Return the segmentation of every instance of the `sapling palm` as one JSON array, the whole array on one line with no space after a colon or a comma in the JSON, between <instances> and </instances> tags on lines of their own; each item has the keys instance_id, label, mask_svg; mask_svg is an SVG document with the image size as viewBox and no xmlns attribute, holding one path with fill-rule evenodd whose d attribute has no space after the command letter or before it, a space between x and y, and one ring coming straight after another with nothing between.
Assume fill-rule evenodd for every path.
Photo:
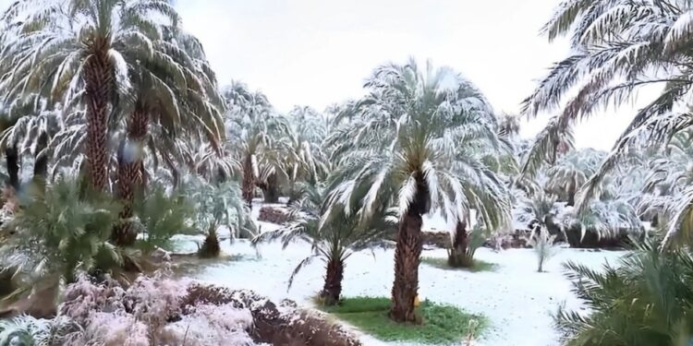
<instances>
[{"instance_id":1,"label":"sapling palm","mask_svg":"<svg viewBox=\"0 0 693 346\"><path fill-rule=\"evenodd\" d=\"M556 238L556 234L550 235L548 230L546 227L537 225L530 235L527 243L532 246L537 256L537 272L544 272L544 265L549 259L555 255L558 249L554 244Z\"/></svg>"},{"instance_id":2,"label":"sapling palm","mask_svg":"<svg viewBox=\"0 0 693 346\"><path fill-rule=\"evenodd\" d=\"M52 280L62 279L68 283L74 281L78 272L109 271L112 267L122 265L121 253L108 242L111 229L117 221L119 205L99 192L90 192L84 195L75 181L59 179L42 191L37 192L22 203L22 208L10 222L3 226L5 231L15 231L14 235L10 236L0 249L3 264L18 269L24 285L19 289L28 289Z\"/></svg>"},{"instance_id":3,"label":"sapling palm","mask_svg":"<svg viewBox=\"0 0 693 346\"><path fill-rule=\"evenodd\" d=\"M289 226L275 231L266 232L253 239L254 244L280 239L286 248L293 240L302 240L311 243L311 254L299 263L289 278L288 288L290 288L297 273L316 258L322 259L326 264L326 272L324 284L319 296L322 302L327 305L333 305L338 303L341 295L343 275L346 260L355 252L378 246L384 246L390 243L385 240L387 234L395 234L397 218L393 212L386 210L385 206L379 206L374 212L374 217L364 224L358 216L348 212L355 209L355 205L346 206L342 204L331 203L329 193L325 188L319 185L305 185L301 192L302 198L291 205L291 215L294 220Z\"/></svg>"},{"instance_id":4,"label":"sapling palm","mask_svg":"<svg viewBox=\"0 0 693 346\"><path fill-rule=\"evenodd\" d=\"M195 227L207 236L198 252L201 257L216 257L221 253L217 231L220 226L229 227L231 239L243 236L254 236L255 226L250 219L242 198L240 189L237 183L230 181L215 185L205 182L198 178L191 178L183 189L192 203L196 212Z\"/></svg>"}]
</instances>

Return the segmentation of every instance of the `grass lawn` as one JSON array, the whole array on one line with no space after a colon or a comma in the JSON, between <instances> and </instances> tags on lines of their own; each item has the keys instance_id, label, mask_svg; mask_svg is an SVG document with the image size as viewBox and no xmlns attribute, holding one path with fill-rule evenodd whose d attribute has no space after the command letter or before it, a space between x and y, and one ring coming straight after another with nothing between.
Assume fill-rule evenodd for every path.
<instances>
[{"instance_id":1,"label":"grass lawn","mask_svg":"<svg viewBox=\"0 0 693 346\"><path fill-rule=\"evenodd\" d=\"M417 309L423 320L423 325L405 324L399 324L390 320L387 315L390 308L390 298L356 297L343 299L340 305L332 307L320 306L318 308L339 318L357 327L364 332L384 341L404 341L439 345L460 344L473 328L475 337L478 337L486 325L485 317L469 314L454 306L433 303L427 300L422 302ZM473 319L477 322L476 328L469 324Z\"/></svg>"},{"instance_id":2,"label":"grass lawn","mask_svg":"<svg viewBox=\"0 0 693 346\"><path fill-rule=\"evenodd\" d=\"M489 271L494 271L497 265L497 264L475 259L474 264L471 268L461 268L451 267L448 265L447 258L421 257L422 264L423 263L430 265L440 269L449 270L462 270L474 272Z\"/></svg>"}]
</instances>

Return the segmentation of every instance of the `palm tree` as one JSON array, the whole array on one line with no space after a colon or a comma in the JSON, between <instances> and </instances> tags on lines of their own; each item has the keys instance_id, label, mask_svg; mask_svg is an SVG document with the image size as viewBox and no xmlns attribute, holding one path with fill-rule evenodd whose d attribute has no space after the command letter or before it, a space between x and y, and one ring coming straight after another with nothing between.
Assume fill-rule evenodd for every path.
<instances>
[{"instance_id":1,"label":"palm tree","mask_svg":"<svg viewBox=\"0 0 693 346\"><path fill-rule=\"evenodd\" d=\"M281 135L287 131L288 125L286 119L275 114L266 96L259 92L251 93L244 84L235 82L222 90L222 94L227 103L226 126L228 133L228 137L234 139L229 145L232 152L239 152L243 175L242 184L243 198L250 207L256 185L260 184L272 195L278 187L272 184L280 173L279 164L279 153L274 143ZM261 168L259 160L264 160Z\"/></svg>"},{"instance_id":2,"label":"palm tree","mask_svg":"<svg viewBox=\"0 0 693 346\"><path fill-rule=\"evenodd\" d=\"M131 84L128 71L136 67L139 61L153 57L154 42L162 38L157 21L167 19L175 26L179 21L177 13L167 1L148 0L50 1L20 0L11 5L1 18L7 23L16 24L11 28L17 39L3 46L1 55L4 62L0 89L4 90L6 100L17 97L28 91L47 96L52 101L63 99L66 105L73 104L73 100L80 99L85 103L87 132L86 138L87 178L96 190L106 190L108 183L108 125L111 114L128 103Z\"/></svg>"},{"instance_id":3,"label":"palm tree","mask_svg":"<svg viewBox=\"0 0 693 346\"><path fill-rule=\"evenodd\" d=\"M361 223L357 216L345 211L358 209L354 204L346 209L343 204L329 204L329 192L320 184L315 185L305 184L301 192L302 197L291 205L290 217L295 220L287 227L261 234L253 240L253 244L280 239L285 248L294 240L304 240L312 245L311 255L300 262L291 275L288 286L291 287L295 275L315 258L322 258L326 264L326 272L324 285L319 297L325 305L336 305L340 299L345 262L353 253L376 246L385 246L389 243L385 240L388 234L394 234L396 230L397 216L387 211L384 205L380 205L370 220L366 223ZM322 218L327 208L337 208L329 213L327 218Z\"/></svg>"},{"instance_id":4,"label":"palm tree","mask_svg":"<svg viewBox=\"0 0 693 346\"><path fill-rule=\"evenodd\" d=\"M280 143L284 157L282 166L289 183L289 205L297 198L297 184L306 180L324 179L328 170L328 164L327 157L323 151L322 144L327 135L328 127L324 117L311 108L296 106L289 114L290 128L287 134Z\"/></svg>"},{"instance_id":5,"label":"palm tree","mask_svg":"<svg viewBox=\"0 0 693 346\"><path fill-rule=\"evenodd\" d=\"M87 198L83 198L77 181L60 179L51 184L46 190L40 190L28 200L19 213L9 222L7 230L16 232L0 250L0 256L9 268L21 268L22 277L26 278L30 286L45 280L57 282L56 277L61 278L70 283L75 281L78 271L90 272L97 269L108 270L103 264L119 264L123 261L120 253L107 241L112 228L117 220L119 206L111 199L99 192L90 192Z\"/></svg>"},{"instance_id":6,"label":"palm tree","mask_svg":"<svg viewBox=\"0 0 693 346\"><path fill-rule=\"evenodd\" d=\"M134 244L136 235L132 230L132 223L127 221L133 216L132 206L136 191L143 194L145 169L144 164L145 149L171 151L171 143L184 134L191 135L187 140L195 140L196 133L202 133L218 152L224 136L221 114L222 104L213 104L214 100L221 100L218 96L207 96L209 89L216 93L216 81L206 76L184 49L177 47L172 43L162 40L155 42L155 49L150 59L140 61L131 72L130 80L136 93L133 111L127 120L126 138L121 143L117 158L118 164L117 194L123 204L123 210L120 215L124 221L114 231L114 240L117 245L126 246ZM149 124L157 125L157 130L150 134ZM204 60L203 52L198 54L197 60ZM164 138L158 138L151 135L158 135ZM148 155L156 155L155 151Z\"/></svg>"},{"instance_id":7,"label":"palm tree","mask_svg":"<svg viewBox=\"0 0 693 346\"><path fill-rule=\"evenodd\" d=\"M519 117L515 115L504 114L499 117L499 135L511 138L516 136L519 134L520 128Z\"/></svg>"},{"instance_id":8,"label":"palm tree","mask_svg":"<svg viewBox=\"0 0 693 346\"><path fill-rule=\"evenodd\" d=\"M467 220L469 208L474 208L489 229L495 229L508 218L507 192L498 188L496 175L474 157L461 156L457 147L468 139L485 138L491 142L497 139L495 119L485 99L473 85L447 68L435 70L429 62L423 72L413 60L405 65L385 65L376 69L366 83L368 94L351 108L351 130L336 132L328 142L341 142L351 150L341 150L337 156L340 160L335 186L331 188L333 201L350 201L365 196L357 213L363 220L368 220L380 204L395 204L400 218L395 257L395 276L392 292L391 318L397 322L416 321L414 305L418 287L418 270L422 248L421 229L423 215L433 210L440 210L445 218Z\"/></svg>"},{"instance_id":9,"label":"palm tree","mask_svg":"<svg viewBox=\"0 0 693 346\"><path fill-rule=\"evenodd\" d=\"M255 236L255 225L249 217L249 213L244 206L239 187L236 182L230 181L219 184L212 184L197 177L190 177L182 187L182 193L187 196L193 205L196 213L194 224L198 231L207 235L199 251L200 257L217 257L221 251L217 232L219 227L224 226L229 229L231 238L251 238Z\"/></svg>"},{"instance_id":10,"label":"palm tree","mask_svg":"<svg viewBox=\"0 0 693 346\"><path fill-rule=\"evenodd\" d=\"M559 159L556 163L545 171L549 179L546 186L548 191L559 196L570 206L575 205L575 196L578 190L596 171L606 155L605 153L592 149L584 149L570 151Z\"/></svg>"},{"instance_id":11,"label":"palm tree","mask_svg":"<svg viewBox=\"0 0 693 346\"><path fill-rule=\"evenodd\" d=\"M626 0L606 1L564 1L544 28L550 40L571 32L572 55L554 65L548 76L542 80L534 93L524 101L523 113L532 116L542 111L551 111L563 102L566 106L559 110L556 123L559 130L568 127L578 119L590 116L597 107L612 104L617 106L631 99L641 87L652 85L662 85L663 89L659 96L636 112L635 116L595 175L584 186L576 204L581 209L587 208L590 199L598 197L600 182L636 148L653 145L658 146L665 144L673 135L693 124L685 97L691 90L693 70L689 63L691 56L688 46L691 36L690 28L692 3L686 1L668 0L636 2ZM565 95L575 87L578 81L584 81L573 98L564 102Z\"/></svg>"},{"instance_id":12,"label":"palm tree","mask_svg":"<svg viewBox=\"0 0 693 346\"><path fill-rule=\"evenodd\" d=\"M693 283L693 258L688 250L667 250L650 242L637 246L635 251L621 257L616 265L608 264L596 270L574 262L567 262L564 266L568 272L567 277L572 281L573 292L586 303L590 315L561 307L555 317L556 326L564 335L566 346L646 345L681 346L690 343L693 324L691 307L693 302L693 294L690 288Z\"/></svg>"}]
</instances>

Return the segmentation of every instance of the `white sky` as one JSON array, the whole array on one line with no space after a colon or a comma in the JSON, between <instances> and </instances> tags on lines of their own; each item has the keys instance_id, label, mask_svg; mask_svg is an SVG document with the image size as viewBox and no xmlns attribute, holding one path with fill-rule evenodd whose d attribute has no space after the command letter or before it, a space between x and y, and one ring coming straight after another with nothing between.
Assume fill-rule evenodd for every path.
<instances>
[{"instance_id":1,"label":"white sky","mask_svg":"<svg viewBox=\"0 0 693 346\"><path fill-rule=\"evenodd\" d=\"M246 82L251 88L263 91L279 111L287 111L294 105L308 105L322 111L326 105L361 95L363 81L376 66L389 61L405 62L411 55L421 61L431 59L435 65L449 65L472 80L487 96L497 112L518 113L520 101L532 92L538 79L544 76L551 63L567 56L568 48L565 40L551 44L538 34L540 27L549 19L559 0L336 0L176 0L176 6L183 19L185 28L201 40L221 85L234 79ZM577 146L608 150L630 119L633 111L630 107L596 116L576 128ZM533 136L544 126L547 115L523 125L522 136ZM10 0L0 0L0 8L6 8Z\"/></svg>"},{"instance_id":2,"label":"white sky","mask_svg":"<svg viewBox=\"0 0 693 346\"><path fill-rule=\"evenodd\" d=\"M537 79L543 77L551 63L567 56L568 46L565 40L551 44L537 32L551 15L558 0L352 0L346 1L290 0L177 0L177 6L184 20L184 27L201 40L221 84L236 79L264 92L280 111L286 111L294 105L310 105L321 111L328 104L362 94L362 82L377 65L390 61L403 62L411 55L421 61L431 58L434 64L451 66L473 81L487 96L496 110L518 114L520 102L533 91ZM622 109L617 115L613 111L594 117L576 128L577 146L608 150L631 118L632 109ZM548 115L523 125L522 136L533 136L543 127Z\"/></svg>"}]
</instances>

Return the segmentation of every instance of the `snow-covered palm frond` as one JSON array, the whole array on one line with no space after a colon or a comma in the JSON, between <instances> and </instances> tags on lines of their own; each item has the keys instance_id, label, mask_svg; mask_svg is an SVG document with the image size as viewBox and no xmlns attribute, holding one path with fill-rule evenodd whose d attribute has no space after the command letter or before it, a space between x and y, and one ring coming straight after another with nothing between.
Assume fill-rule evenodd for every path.
<instances>
[{"instance_id":1,"label":"snow-covered palm frond","mask_svg":"<svg viewBox=\"0 0 693 346\"><path fill-rule=\"evenodd\" d=\"M555 163L558 158L559 153L564 152L574 147L573 131L571 126L562 127L557 117L553 117L546 126L535 138L529 150L522 158L523 162L521 170L522 174L531 177L537 174L540 168L547 162L551 164Z\"/></svg>"},{"instance_id":2,"label":"snow-covered palm frond","mask_svg":"<svg viewBox=\"0 0 693 346\"><path fill-rule=\"evenodd\" d=\"M484 218L494 226L507 218L507 192L493 172L482 162L484 154L499 152L503 146L498 136L499 125L486 99L474 85L448 68L434 69L430 63L423 70L412 59L407 65L388 64L377 68L366 82L367 95L346 109L349 121L340 123L327 142L339 144L333 156L337 162L336 175L344 177L338 183L350 189L331 189L341 197L332 198L333 202L353 200L353 196L365 195L366 201L359 213L366 220L374 205L391 204L397 208L401 217L411 210L421 214L440 209L447 218L466 218L465 212L472 208L479 210Z\"/></svg>"}]
</instances>

